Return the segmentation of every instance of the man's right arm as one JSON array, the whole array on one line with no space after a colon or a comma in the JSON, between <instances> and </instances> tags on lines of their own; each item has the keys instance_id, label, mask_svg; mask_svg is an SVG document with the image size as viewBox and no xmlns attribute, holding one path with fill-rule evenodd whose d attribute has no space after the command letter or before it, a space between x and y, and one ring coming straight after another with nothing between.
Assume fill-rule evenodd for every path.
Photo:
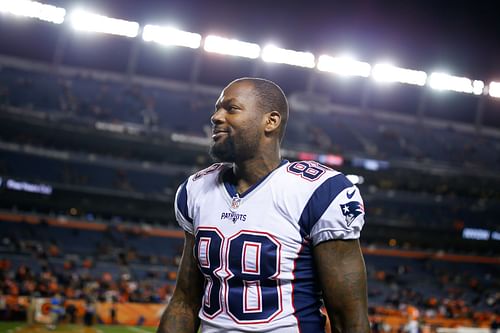
<instances>
[{"instance_id":1,"label":"man's right arm","mask_svg":"<svg viewBox=\"0 0 500 333\"><path fill-rule=\"evenodd\" d=\"M161 318L157 333L196 333L199 327L200 321L198 317L198 313L201 306L203 292L204 278L197 265L196 260L193 255L194 237L191 233L185 232L185 240L183 253L179 269L175 290L171 299Z\"/></svg>"}]
</instances>

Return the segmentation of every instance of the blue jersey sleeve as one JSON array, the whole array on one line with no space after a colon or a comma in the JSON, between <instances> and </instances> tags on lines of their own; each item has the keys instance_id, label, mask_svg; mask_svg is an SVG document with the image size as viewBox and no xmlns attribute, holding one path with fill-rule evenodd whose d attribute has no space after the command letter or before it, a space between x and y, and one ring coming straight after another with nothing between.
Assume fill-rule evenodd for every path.
<instances>
[{"instance_id":1,"label":"blue jersey sleeve","mask_svg":"<svg viewBox=\"0 0 500 333\"><path fill-rule=\"evenodd\" d=\"M364 224L364 205L358 188L351 183L343 174L337 174L324 181L312 194L303 211L300 220L301 227L312 241L314 246L325 241L335 239L355 239L359 238L361 230Z\"/></svg>"},{"instance_id":2,"label":"blue jersey sleeve","mask_svg":"<svg viewBox=\"0 0 500 333\"><path fill-rule=\"evenodd\" d=\"M193 220L190 213L188 198L188 187L189 179L184 182L184 183L180 185L176 193L174 206L176 219L181 228L190 233L193 234L194 230L193 225Z\"/></svg>"}]
</instances>

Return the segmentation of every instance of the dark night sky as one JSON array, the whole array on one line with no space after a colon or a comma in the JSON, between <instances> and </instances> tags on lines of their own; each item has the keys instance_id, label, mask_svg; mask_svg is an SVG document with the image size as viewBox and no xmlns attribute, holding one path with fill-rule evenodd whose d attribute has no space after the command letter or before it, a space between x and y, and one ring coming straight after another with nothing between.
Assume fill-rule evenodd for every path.
<instances>
[{"instance_id":1,"label":"dark night sky","mask_svg":"<svg viewBox=\"0 0 500 333\"><path fill-rule=\"evenodd\" d=\"M366 0L342 1L218 1L154 0L132 1L120 0L84 1L45 0L44 2L60 5L69 10L83 2L85 8L93 9L111 16L139 21L141 24L152 23L173 23L181 29L205 34L212 33L259 43L264 45L271 40L281 47L311 51L317 55L324 53L337 54L347 50L357 55L358 59L374 63L381 60L391 60L397 65L429 71L445 70L451 73L485 80L500 79L500 23L494 1L416 1L390 0L370 1Z\"/></svg>"}]
</instances>

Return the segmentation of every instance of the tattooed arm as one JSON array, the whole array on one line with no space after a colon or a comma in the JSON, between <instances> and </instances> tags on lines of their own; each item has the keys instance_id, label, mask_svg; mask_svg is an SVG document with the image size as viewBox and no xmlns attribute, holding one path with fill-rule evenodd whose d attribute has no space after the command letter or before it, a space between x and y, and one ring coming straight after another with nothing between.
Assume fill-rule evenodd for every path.
<instances>
[{"instance_id":1,"label":"tattooed arm","mask_svg":"<svg viewBox=\"0 0 500 333\"><path fill-rule=\"evenodd\" d=\"M203 287L204 279L196 263L196 260L193 255L194 236L185 231L185 240L183 253L180 265L175 289L170 302L163 314L158 328L156 333L193 333L198 332L200 321L198 317L198 312L201 306L203 291Z\"/></svg>"},{"instance_id":2,"label":"tattooed arm","mask_svg":"<svg viewBox=\"0 0 500 333\"><path fill-rule=\"evenodd\" d=\"M358 240L332 240L321 243L314 248L314 255L316 267L322 288L325 305L331 322L332 332L351 333L366 333L370 332L367 308L367 298L366 271L364 262Z\"/></svg>"}]
</instances>

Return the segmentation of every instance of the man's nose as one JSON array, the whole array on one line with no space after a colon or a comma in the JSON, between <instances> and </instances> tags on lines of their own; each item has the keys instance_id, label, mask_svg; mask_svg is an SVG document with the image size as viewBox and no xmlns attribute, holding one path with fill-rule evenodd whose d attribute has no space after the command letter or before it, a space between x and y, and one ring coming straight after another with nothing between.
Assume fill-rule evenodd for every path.
<instances>
[{"instance_id":1,"label":"man's nose","mask_svg":"<svg viewBox=\"0 0 500 333\"><path fill-rule=\"evenodd\" d=\"M220 109L216 110L214 114L212 115L210 119L212 124L216 125L224 122L224 111L221 107Z\"/></svg>"}]
</instances>

